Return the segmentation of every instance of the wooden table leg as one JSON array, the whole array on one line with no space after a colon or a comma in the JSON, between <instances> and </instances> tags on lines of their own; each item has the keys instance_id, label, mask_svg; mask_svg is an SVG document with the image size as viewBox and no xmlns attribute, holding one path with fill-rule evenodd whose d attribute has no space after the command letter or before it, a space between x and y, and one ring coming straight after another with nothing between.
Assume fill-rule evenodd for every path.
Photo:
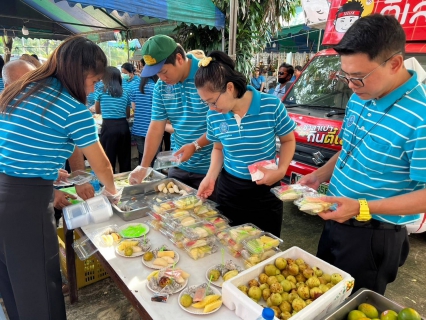
<instances>
[{"instance_id":1,"label":"wooden table leg","mask_svg":"<svg viewBox=\"0 0 426 320\"><path fill-rule=\"evenodd\" d=\"M68 281L69 293L70 303L73 304L78 301L77 279L76 278L75 255L74 250L72 246L74 239L74 230L68 230L66 225L64 222L63 227L65 242L66 261L67 269L67 277Z\"/></svg>"}]
</instances>

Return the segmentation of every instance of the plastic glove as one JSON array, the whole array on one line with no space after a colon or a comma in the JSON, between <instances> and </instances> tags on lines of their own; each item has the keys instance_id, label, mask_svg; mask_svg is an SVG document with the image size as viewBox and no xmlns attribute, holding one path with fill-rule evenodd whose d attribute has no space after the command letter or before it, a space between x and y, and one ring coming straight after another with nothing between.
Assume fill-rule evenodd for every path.
<instances>
[{"instance_id":1,"label":"plastic glove","mask_svg":"<svg viewBox=\"0 0 426 320\"><path fill-rule=\"evenodd\" d=\"M124 187L116 187L116 191L118 191L114 194L112 194L106 190L106 187L102 192L102 194L106 196L111 203L116 204L120 201L121 197Z\"/></svg>"},{"instance_id":2,"label":"plastic glove","mask_svg":"<svg viewBox=\"0 0 426 320\"><path fill-rule=\"evenodd\" d=\"M145 178L149 176L153 169L150 167L146 167L138 166L129 174L128 181L129 179L129 184L132 185L140 184Z\"/></svg>"}]
</instances>

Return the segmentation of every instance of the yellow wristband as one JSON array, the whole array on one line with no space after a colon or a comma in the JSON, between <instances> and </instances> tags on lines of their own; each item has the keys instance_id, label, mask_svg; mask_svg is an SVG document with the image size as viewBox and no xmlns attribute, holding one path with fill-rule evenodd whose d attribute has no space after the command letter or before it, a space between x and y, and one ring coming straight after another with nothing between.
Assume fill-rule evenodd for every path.
<instances>
[{"instance_id":1,"label":"yellow wristband","mask_svg":"<svg viewBox=\"0 0 426 320\"><path fill-rule=\"evenodd\" d=\"M369 221L372 217L369 209L367 200L364 198L360 199L358 199L360 205L359 214L354 218L359 221Z\"/></svg>"}]
</instances>

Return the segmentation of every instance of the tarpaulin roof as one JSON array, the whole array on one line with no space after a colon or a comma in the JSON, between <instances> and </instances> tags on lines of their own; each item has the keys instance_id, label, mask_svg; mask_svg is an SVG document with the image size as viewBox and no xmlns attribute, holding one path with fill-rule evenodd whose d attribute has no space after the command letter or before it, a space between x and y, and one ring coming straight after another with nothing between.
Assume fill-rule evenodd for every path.
<instances>
[{"instance_id":1,"label":"tarpaulin roof","mask_svg":"<svg viewBox=\"0 0 426 320\"><path fill-rule=\"evenodd\" d=\"M225 15L209 0L94 0L72 1L50 0L2 0L2 5L0 13L0 35L5 33L10 36L22 37L22 28L24 24L29 30L29 37L34 38L62 39L73 34L85 34L94 41L100 41L114 40L114 30L129 32L129 38L145 38L157 34L170 34L178 22L212 27L223 28L225 23Z\"/></svg>"}]
</instances>

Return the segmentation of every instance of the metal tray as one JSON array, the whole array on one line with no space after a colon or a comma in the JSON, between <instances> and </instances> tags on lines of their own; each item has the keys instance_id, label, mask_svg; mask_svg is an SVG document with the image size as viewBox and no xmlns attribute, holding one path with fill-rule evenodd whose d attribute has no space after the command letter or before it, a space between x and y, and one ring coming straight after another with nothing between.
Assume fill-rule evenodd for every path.
<instances>
[{"instance_id":1,"label":"metal tray","mask_svg":"<svg viewBox=\"0 0 426 320\"><path fill-rule=\"evenodd\" d=\"M194 193L196 190L177 180L172 178L167 178L157 181L143 183L129 187L124 187L123 194L121 200L123 202L128 200L135 196L138 196L138 200L143 202L144 206L134 210L128 211L124 211L120 209L117 205L112 204L113 212L117 214L121 218L125 221L130 221L147 216L147 212L151 210L148 205L148 202L158 197L161 199L169 199L181 196L181 194L165 194L158 191L157 187L162 183L168 184L166 183L172 182L180 188L178 189L182 189L189 193ZM140 195L144 195L141 198Z\"/></svg>"},{"instance_id":2,"label":"metal tray","mask_svg":"<svg viewBox=\"0 0 426 320\"><path fill-rule=\"evenodd\" d=\"M346 320L347 316L350 311L358 308L361 303L368 303L376 307L380 314L382 312L386 310L393 310L398 313L405 308L377 293L373 291L366 289L362 288L358 290L358 291L351 295L351 297L336 308L337 309L331 314L321 320ZM425 319L422 315L422 320L426 320Z\"/></svg>"},{"instance_id":3,"label":"metal tray","mask_svg":"<svg viewBox=\"0 0 426 320\"><path fill-rule=\"evenodd\" d=\"M155 170L153 170L147 178L146 177L143 183L142 181L142 185L143 185L161 180L166 178L166 175L163 174ZM128 186L124 186L123 192L123 196L132 194L133 190L139 190L139 185L126 185ZM114 181L123 179L127 179L129 175L132 172L125 172L123 173L113 174L114 179ZM141 192L135 192L137 193L133 193L133 194L137 194Z\"/></svg>"}]
</instances>

